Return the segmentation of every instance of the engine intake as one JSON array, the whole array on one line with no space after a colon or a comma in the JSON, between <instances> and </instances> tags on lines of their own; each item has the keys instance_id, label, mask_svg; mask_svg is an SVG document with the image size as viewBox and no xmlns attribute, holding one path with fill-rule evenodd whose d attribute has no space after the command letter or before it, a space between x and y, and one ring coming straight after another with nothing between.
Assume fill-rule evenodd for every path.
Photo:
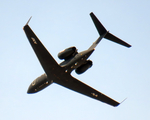
<instances>
[{"instance_id":1,"label":"engine intake","mask_svg":"<svg viewBox=\"0 0 150 120\"><path fill-rule=\"evenodd\" d=\"M65 59L65 60L70 58L76 55L77 54L77 50L76 47L70 47L58 53L58 58L61 59Z\"/></svg>"}]
</instances>

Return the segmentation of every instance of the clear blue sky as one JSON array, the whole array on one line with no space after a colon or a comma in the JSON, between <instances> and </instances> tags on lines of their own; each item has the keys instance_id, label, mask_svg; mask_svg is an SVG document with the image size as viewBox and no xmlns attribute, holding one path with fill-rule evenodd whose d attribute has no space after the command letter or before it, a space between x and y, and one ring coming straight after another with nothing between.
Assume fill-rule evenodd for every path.
<instances>
[{"instance_id":1,"label":"clear blue sky","mask_svg":"<svg viewBox=\"0 0 150 120\"><path fill-rule=\"evenodd\" d=\"M137 120L149 120L150 116L150 46L150 18L149 14L150 8L150 1L146 0L139 1L135 0L129 1L118 1L102 0L104 1L94 0L90 1L82 0L78 1L74 0L66 0L60 1L44 0L40 2L36 0L27 1L25 0L18 0L10 1L6 0L0 2L0 52L1 56L0 61L0 119L3 120L54 120L130 120L136 119ZM61 61L57 57L58 52L70 46L76 46L79 52L80 51L87 49L99 36L89 15L90 12L94 12L95 14L106 28L112 33L132 45L132 48L127 48L104 39L100 43L90 58L93 62L93 66L85 73L81 75L76 75L73 71L72 75L77 78L107 95L120 102L127 97L127 100L119 106L115 108L103 103L77 93L55 84L53 84L39 93L31 95L27 94L26 92L30 83L44 72L37 59L22 29L31 15L32 18L29 24L45 46L57 61L59 64Z\"/></svg>"}]
</instances>

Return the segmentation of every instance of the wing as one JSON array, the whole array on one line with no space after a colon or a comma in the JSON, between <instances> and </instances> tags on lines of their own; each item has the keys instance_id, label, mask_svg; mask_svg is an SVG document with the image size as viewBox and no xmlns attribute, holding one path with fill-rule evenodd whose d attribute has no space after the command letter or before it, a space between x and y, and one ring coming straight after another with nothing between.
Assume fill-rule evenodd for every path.
<instances>
[{"instance_id":1,"label":"wing","mask_svg":"<svg viewBox=\"0 0 150 120\"><path fill-rule=\"evenodd\" d=\"M60 67L51 55L43 45L35 34L29 26L29 25L26 24L23 28L28 39L33 49L41 64L43 68L47 75L51 75L55 72L53 71L58 71L56 70L60 68Z\"/></svg>"},{"instance_id":2,"label":"wing","mask_svg":"<svg viewBox=\"0 0 150 120\"><path fill-rule=\"evenodd\" d=\"M120 103L114 100L100 92L96 90L91 87L80 81L68 74L68 76L67 74L64 78L62 77L61 76L61 80L57 81L54 82L56 83L72 90L80 93L95 99L108 104L114 106L114 107L119 105Z\"/></svg>"}]
</instances>

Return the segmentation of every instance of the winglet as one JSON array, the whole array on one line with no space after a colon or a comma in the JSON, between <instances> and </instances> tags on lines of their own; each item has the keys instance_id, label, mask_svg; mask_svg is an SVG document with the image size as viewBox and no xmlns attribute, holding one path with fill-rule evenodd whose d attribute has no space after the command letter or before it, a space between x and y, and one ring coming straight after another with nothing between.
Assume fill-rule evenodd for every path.
<instances>
[{"instance_id":1,"label":"winglet","mask_svg":"<svg viewBox=\"0 0 150 120\"><path fill-rule=\"evenodd\" d=\"M114 107L116 107L123 103L127 98L124 99L124 100L117 105Z\"/></svg>"},{"instance_id":2,"label":"winglet","mask_svg":"<svg viewBox=\"0 0 150 120\"><path fill-rule=\"evenodd\" d=\"M121 104L128 98L126 98L119 104Z\"/></svg>"},{"instance_id":3,"label":"winglet","mask_svg":"<svg viewBox=\"0 0 150 120\"><path fill-rule=\"evenodd\" d=\"M31 20L32 16L31 16L27 22L26 24L27 26L30 20Z\"/></svg>"}]
</instances>

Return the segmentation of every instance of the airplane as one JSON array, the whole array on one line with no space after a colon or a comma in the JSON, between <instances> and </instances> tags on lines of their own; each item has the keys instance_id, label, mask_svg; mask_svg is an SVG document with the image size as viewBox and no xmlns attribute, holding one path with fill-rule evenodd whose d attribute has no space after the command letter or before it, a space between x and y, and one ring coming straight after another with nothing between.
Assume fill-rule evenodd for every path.
<instances>
[{"instance_id":1,"label":"airplane","mask_svg":"<svg viewBox=\"0 0 150 120\"><path fill-rule=\"evenodd\" d=\"M30 85L27 91L28 94L35 93L36 93L42 90L53 83L55 83L77 92L95 99L115 107L119 105L120 103L107 96L104 94L80 81L72 76L71 73L74 69L77 74L82 74L92 66L92 61L88 59L90 55L94 52L95 48L102 39L103 38L105 38L112 41L122 45L126 47L131 47L131 45L127 43L110 33L105 28L94 14L95 13L91 12L90 15L95 25L100 36L87 50L78 53L78 52L75 46L71 47L68 48L58 53L58 58L62 60L63 60L59 65L52 56L47 50L32 30L28 24L31 18L30 18L26 24L23 28L24 31L36 55L39 61L45 72L46 73L42 75L33 81Z\"/></svg>"}]
</instances>

